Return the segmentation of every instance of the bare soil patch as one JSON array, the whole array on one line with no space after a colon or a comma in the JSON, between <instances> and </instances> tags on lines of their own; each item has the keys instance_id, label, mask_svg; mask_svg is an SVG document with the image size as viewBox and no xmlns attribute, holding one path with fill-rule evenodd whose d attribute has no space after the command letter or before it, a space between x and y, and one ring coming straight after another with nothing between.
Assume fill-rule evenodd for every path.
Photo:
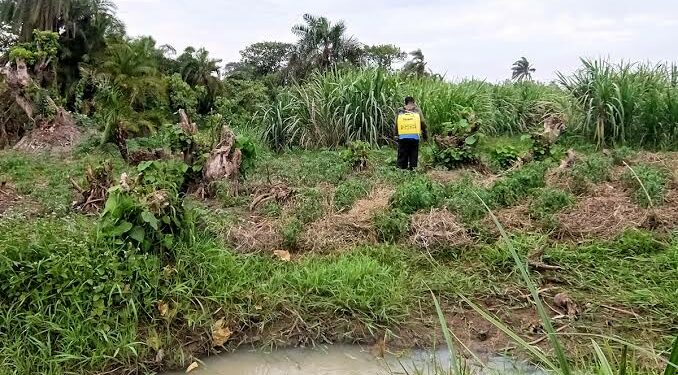
<instances>
[{"instance_id":1,"label":"bare soil patch","mask_svg":"<svg viewBox=\"0 0 678 375\"><path fill-rule=\"evenodd\" d=\"M77 127L73 118L67 111L60 108L52 121L37 124L36 128L26 134L13 148L17 150L34 153L45 152L63 153L71 151L81 138L81 132Z\"/></svg>"},{"instance_id":2,"label":"bare soil patch","mask_svg":"<svg viewBox=\"0 0 678 375\"><path fill-rule=\"evenodd\" d=\"M16 191L16 190L12 184L4 182L0 184L0 215L2 215L10 209L19 204L24 200Z\"/></svg>"}]
</instances>

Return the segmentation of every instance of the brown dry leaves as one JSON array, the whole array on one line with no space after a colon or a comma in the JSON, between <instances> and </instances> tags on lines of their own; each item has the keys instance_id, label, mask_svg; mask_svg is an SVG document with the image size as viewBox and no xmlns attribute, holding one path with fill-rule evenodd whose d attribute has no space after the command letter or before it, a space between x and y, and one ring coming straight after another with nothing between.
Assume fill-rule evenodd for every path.
<instances>
[{"instance_id":1,"label":"brown dry leaves","mask_svg":"<svg viewBox=\"0 0 678 375\"><path fill-rule=\"evenodd\" d=\"M284 250L277 250L273 252L274 256L278 258L280 260L286 262L290 262L291 260L291 255L288 251Z\"/></svg>"},{"instance_id":2,"label":"brown dry leaves","mask_svg":"<svg viewBox=\"0 0 678 375\"><path fill-rule=\"evenodd\" d=\"M232 335L232 332L229 327L226 326L223 318L216 321L212 326L212 347L220 347L224 345L228 341Z\"/></svg>"}]
</instances>

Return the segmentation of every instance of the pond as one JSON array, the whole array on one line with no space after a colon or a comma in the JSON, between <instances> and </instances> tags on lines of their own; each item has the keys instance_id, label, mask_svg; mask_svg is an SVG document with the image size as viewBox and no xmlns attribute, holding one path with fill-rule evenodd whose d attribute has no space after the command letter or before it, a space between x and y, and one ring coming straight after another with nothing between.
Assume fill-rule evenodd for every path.
<instances>
[{"instance_id":1,"label":"pond","mask_svg":"<svg viewBox=\"0 0 678 375\"><path fill-rule=\"evenodd\" d=\"M389 354L383 359L376 358L368 348L348 345L331 345L311 349L309 348L283 349L271 351L240 350L206 359L192 374L202 375L359 375L419 374L423 375L446 374L450 364L450 360L447 348L434 351L418 350L408 351L397 355ZM470 372L476 374L508 374L531 375L546 375L546 372L525 362L501 356L495 356L485 360L485 367L470 366ZM185 372L181 371L172 374L180 374Z\"/></svg>"}]
</instances>

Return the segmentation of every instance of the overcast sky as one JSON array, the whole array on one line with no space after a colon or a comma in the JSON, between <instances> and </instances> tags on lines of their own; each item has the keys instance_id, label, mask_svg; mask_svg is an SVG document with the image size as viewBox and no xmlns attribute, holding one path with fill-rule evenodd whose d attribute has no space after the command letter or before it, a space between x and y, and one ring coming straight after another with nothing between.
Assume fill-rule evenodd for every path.
<instances>
[{"instance_id":1,"label":"overcast sky","mask_svg":"<svg viewBox=\"0 0 678 375\"><path fill-rule=\"evenodd\" d=\"M151 35L162 44L170 44L180 51L186 46L205 47L215 56L227 62L239 60L239 51L251 43L262 41L294 41L291 26L301 22L304 13L326 16L332 20L345 20L349 33L365 44L393 43L408 51L421 48L431 69L452 79L472 76L495 81L509 77L511 63L523 55L537 68L536 79L553 80L556 71L570 72L578 66L580 56L631 60L678 61L678 0L664 0L410 0L353 0L333 1L311 0L117 0L119 17L126 23L129 35Z\"/></svg>"}]
</instances>

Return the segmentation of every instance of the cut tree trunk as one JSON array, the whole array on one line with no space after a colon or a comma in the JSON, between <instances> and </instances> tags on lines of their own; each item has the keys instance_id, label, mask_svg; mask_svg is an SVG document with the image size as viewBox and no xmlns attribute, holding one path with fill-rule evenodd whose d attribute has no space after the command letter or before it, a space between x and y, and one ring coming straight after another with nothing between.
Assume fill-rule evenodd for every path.
<instances>
[{"instance_id":1,"label":"cut tree trunk","mask_svg":"<svg viewBox=\"0 0 678 375\"><path fill-rule=\"evenodd\" d=\"M235 148L235 143L236 139L235 135L228 126L224 125L221 132L220 141L214 150L210 153L203 170L204 182L209 183L224 180L238 181L239 177L240 166L242 161L242 154L240 150Z\"/></svg>"},{"instance_id":2,"label":"cut tree trunk","mask_svg":"<svg viewBox=\"0 0 678 375\"><path fill-rule=\"evenodd\" d=\"M52 99L46 99L54 116L44 117L35 115L35 105L30 93L40 89L39 85L29 75L26 63L22 59L18 59L14 65L8 64L0 69L0 73L5 79L9 96L25 115L33 126L32 130L28 131L13 147L18 150L34 152L39 151L69 151L81 137L81 133L76 126L73 117L63 108L56 105ZM26 131L25 123L20 132ZM6 134L4 138L9 138Z\"/></svg>"}]
</instances>

